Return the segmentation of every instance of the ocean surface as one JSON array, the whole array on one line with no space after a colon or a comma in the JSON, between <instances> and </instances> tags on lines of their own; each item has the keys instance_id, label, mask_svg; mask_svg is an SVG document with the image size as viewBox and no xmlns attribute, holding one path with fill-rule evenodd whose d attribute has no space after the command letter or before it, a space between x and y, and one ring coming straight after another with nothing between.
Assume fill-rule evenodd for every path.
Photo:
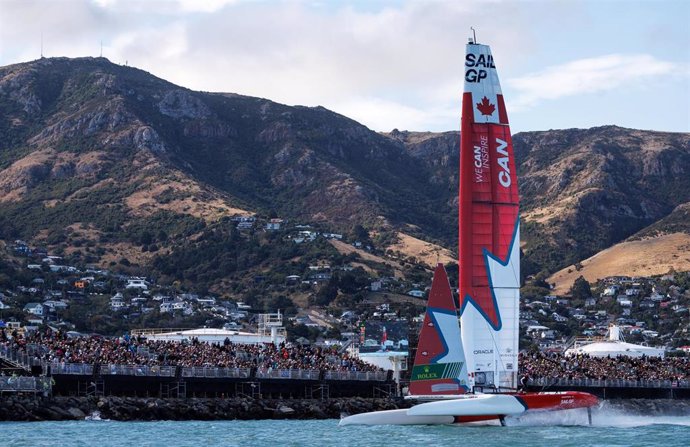
<instances>
[{"instance_id":1,"label":"ocean surface","mask_svg":"<svg viewBox=\"0 0 690 447\"><path fill-rule=\"evenodd\" d=\"M415 446L508 446L512 447L565 446L645 446L684 447L690 445L690 416L635 416L618 413L600 412L595 413L593 426L586 425L586 413L570 414L565 416L539 415L508 420L508 427L492 426L353 426L339 427L337 420L279 421L201 421L121 422L102 420L93 420L62 422L0 422L0 439L3 445L16 447L61 446L185 446L196 447L219 446Z\"/></svg>"}]
</instances>

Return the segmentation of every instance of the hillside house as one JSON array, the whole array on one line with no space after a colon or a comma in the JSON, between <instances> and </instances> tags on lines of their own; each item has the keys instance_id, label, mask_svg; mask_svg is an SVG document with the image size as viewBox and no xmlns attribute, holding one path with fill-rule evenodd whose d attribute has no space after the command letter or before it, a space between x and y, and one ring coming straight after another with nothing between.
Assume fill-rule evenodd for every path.
<instances>
[{"instance_id":1,"label":"hillside house","mask_svg":"<svg viewBox=\"0 0 690 447\"><path fill-rule=\"evenodd\" d=\"M230 219L234 222L252 222L252 223L256 221L256 219L254 216L246 215L244 216L235 216Z\"/></svg>"},{"instance_id":2,"label":"hillside house","mask_svg":"<svg viewBox=\"0 0 690 447\"><path fill-rule=\"evenodd\" d=\"M176 298L172 303L171 302L173 311L180 311L185 315L190 315L194 313L194 312L193 308L191 304L179 298Z\"/></svg>"},{"instance_id":3,"label":"hillside house","mask_svg":"<svg viewBox=\"0 0 690 447\"><path fill-rule=\"evenodd\" d=\"M568 321L568 318L560 315L558 313L554 312L551 315L555 322L564 322Z\"/></svg>"},{"instance_id":4,"label":"hillside house","mask_svg":"<svg viewBox=\"0 0 690 447\"><path fill-rule=\"evenodd\" d=\"M111 309L115 311L124 309L126 306L125 302L124 297L121 293L118 292L117 294L110 298L110 305Z\"/></svg>"},{"instance_id":5,"label":"hillside house","mask_svg":"<svg viewBox=\"0 0 690 447\"><path fill-rule=\"evenodd\" d=\"M602 293L602 296L615 296L617 295L620 288L618 285L613 285L606 287Z\"/></svg>"},{"instance_id":6,"label":"hillside house","mask_svg":"<svg viewBox=\"0 0 690 447\"><path fill-rule=\"evenodd\" d=\"M656 303L650 299L644 299L640 302L639 307L642 309L652 309L656 307Z\"/></svg>"},{"instance_id":7,"label":"hillside house","mask_svg":"<svg viewBox=\"0 0 690 447\"><path fill-rule=\"evenodd\" d=\"M141 306L145 304L148 300L146 297L142 297L138 296L131 299L131 304L134 306Z\"/></svg>"},{"instance_id":8,"label":"hillside house","mask_svg":"<svg viewBox=\"0 0 690 447\"><path fill-rule=\"evenodd\" d=\"M149 283L143 278L136 277L132 277L132 278L127 279L127 282L125 286L125 289L129 290L134 289L144 290L148 290Z\"/></svg>"},{"instance_id":9,"label":"hillside house","mask_svg":"<svg viewBox=\"0 0 690 447\"><path fill-rule=\"evenodd\" d=\"M331 273L325 272L321 272L314 274L310 275L308 279L313 282L325 282L330 280L331 278Z\"/></svg>"},{"instance_id":10,"label":"hillside house","mask_svg":"<svg viewBox=\"0 0 690 447\"><path fill-rule=\"evenodd\" d=\"M40 316L44 316L44 307L41 303L37 303L31 302L33 303L28 303L24 306L23 310L28 313L33 315Z\"/></svg>"},{"instance_id":11,"label":"hillside house","mask_svg":"<svg viewBox=\"0 0 690 447\"><path fill-rule=\"evenodd\" d=\"M302 238L306 241L314 241L318 235L318 233L314 231L307 230L303 230L298 232L298 237Z\"/></svg>"},{"instance_id":12,"label":"hillside house","mask_svg":"<svg viewBox=\"0 0 690 447\"><path fill-rule=\"evenodd\" d=\"M326 264L315 264L317 265L312 265L308 266L308 269L311 271L316 271L329 270L331 269L330 265Z\"/></svg>"},{"instance_id":13,"label":"hillside house","mask_svg":"<svg viewBox=\"0 0 690 447\"><path fill-rule=\"evenodd\" d=\"M319 324L317 323L308 316L300 316L295 319L295 323L303 325L307 327L319 327Z\"/></svg>"},{"instance_id":14,"label":"hillside house","mask_svg":"<svg viewBox=\"0 0 690 447\"><path fill-rule=\"evenodd\" d=\"M249 230L253 228L254 222L244 221L243 222L239 222L236 227L239 230Z\"/></svg>"},{"instance_id":15,"label":"hillside house","mask_svg":"<svg viewBox=\"0 0 690 447\"><path fill-rule=\"evenodd\" d=\"M298 275L287 275L285 279L287 283L292 284L298 283L300 280L300 276Z\"/></svg>"},{"instance_id":16,"label":"hillside house","mask_svg":"<svg viewBox=\"0 0 690 447\"><path fill-rule=\"evenodd\" d=\"M69 305L63 301L55 300L46 300L48 301L44 301L43 305L50 309L50 310L57 311L66 309Z\"/></svg>"},{"instance_id":17,"label":"hillside house","mask_svg":"<svg viewBox=\"0 0 690 447\"><path fill-rule=\"evenodd\" d=\"M630 298L628 296L624 295L619 295L616 300L621 306L626 307L630 307L632 306L632 302Z\"/></svg>"},{"instance_id":18,"label":"hillside house","mask_svg":"<svg viewBox=\"0 0 690 447\"><path fill-rule=\"evenodd\" d=\"M283 219L275 218L273 218L266 224L265 229L269 231L277 231L281 229L281 225L283 224Z\"/></svg>"},{"instance_id":19,"label":"hillside house","mask_svg":"<svg viewBox=\"0 0 690 447\"><path fill-rule=\"evenodd\" d=\"M159 310L161 314L165 313L169 313L173 311L173 306L171 302L164 302L160 304L159 309Z\"/></svg>"},{"instance_id":20,"label":"hillside house","mask_svg":"<svg viewBox=\"0 0 690 447\"><path fill-rule=\"evenodd\" d=\"M201 305L206 306L214 306L216 303L216 298L208 296L201 298L197 298L197 302Z\"/></svg>"},{"instance_id":21,"label":"hillside house","mask_svg":"<svg viewBox=\"0 0 690 447\"><path fill-rule=\"evenodd\" d=\"M407 295L419 298L423 298L425 294L425 292L421 290L415 289L414 289L407 292Z\"/></svg>"},{"instance_id":22,"label":"hillside house","mask_svg":"<svg viewBox=\"0 0 690 447\"><path fill-rule=\"evenodd\" d=\"M660 302L664 300L664 296L657 292L655 292L650 295L649 299L655 302Z\"/></svg>"}]
</instances>

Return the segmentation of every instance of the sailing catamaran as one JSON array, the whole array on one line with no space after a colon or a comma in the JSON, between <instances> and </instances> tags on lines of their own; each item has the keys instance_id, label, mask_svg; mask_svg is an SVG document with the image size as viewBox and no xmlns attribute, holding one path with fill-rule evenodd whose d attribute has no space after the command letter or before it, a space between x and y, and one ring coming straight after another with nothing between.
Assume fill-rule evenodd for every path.
<instances>
[{"instance_id":1,"label":"sailing catamaran","mask_svg":"<svg viewBox=\"0 0 690 447\"><path fill-rule=\"evenodd\" d=\"M408 409L373 412L349 416L340 420L340 425L484 423L490 421L505 423L505 417L520 415L528 411L548 411L587 408L588 412L599 401L594 395L582 392L518 392L519 287L520 283L519 242L519 202L515 161L505 105L490 48L471 39L466 48L464 92L462 102L459 203L459 310L455 305L451 288L443 264L436 267L411 377L408 398L422 402Z\"/></svg>"}]
</instances>

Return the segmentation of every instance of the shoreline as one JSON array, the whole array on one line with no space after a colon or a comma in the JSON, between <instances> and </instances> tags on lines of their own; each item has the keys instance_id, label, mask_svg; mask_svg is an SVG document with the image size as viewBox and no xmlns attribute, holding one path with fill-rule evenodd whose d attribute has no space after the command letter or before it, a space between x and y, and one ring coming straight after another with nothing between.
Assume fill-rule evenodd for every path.
<instances>
[{"instance_id":1,"label":"shoreline","mask_svg":"<svg viewBox=\"0 0 690 447\"><path fill-rule=\"evenodd\" d=\"M401 399L366 398L296 399L210 398L146 398L109 396L105 397L61 397L3 396L0 400L0 421L56 421L81 420L98 417L104 419L122 421L191 420L257 420L290 419L296 420L311 419L338 419L344 414L353 414L373 411L409 408L412 404Z\"/></svg>"},{"instance_id":2,"label":"shoreline","mask_svg":"<svg viewBox=\"0 0 690 447\"><path fill-rule=\"evenodd\" d=\"M373 411L409 408L414 402L397 399L373 398L293 399L213 398L197 398L175 399L121 397L54 397L14 396L0 397L0 421L62 421L96 419L119 421L200 420L281 420L338 419L342 416ZM650 399L613 399L602 401L600 411L616 411L631 415L656 416L690 416L690 401Z\"/></svg>"}]
</instances>

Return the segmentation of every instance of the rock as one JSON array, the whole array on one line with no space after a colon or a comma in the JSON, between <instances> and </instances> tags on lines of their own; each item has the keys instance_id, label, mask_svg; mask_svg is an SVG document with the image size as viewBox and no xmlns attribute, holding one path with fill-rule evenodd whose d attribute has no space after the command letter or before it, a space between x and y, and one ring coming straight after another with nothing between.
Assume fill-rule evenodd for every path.
<instances>
[{"instance_id":1,"label":"rock","mask_svg":"<svg viewBox=\"0 0 690 447\"><path fill-rule=\"evenodd\" d=\"M294 409L285 405L280 406L274 410L274 416L278 418L285 418L283 417L294 415L295 411Z\"/></svg>"},{"instance_id":2,"label":"rock","mask_svg":"<svg viewBox=\"0 0 690 447\"><path fill-rule=\"evenodd\" d=\"M72 417L73 419L78 420L85 419L86 415L83 411L78 408L74 407L70 407L67 411Z\"/></svg>"}]
</instances>

